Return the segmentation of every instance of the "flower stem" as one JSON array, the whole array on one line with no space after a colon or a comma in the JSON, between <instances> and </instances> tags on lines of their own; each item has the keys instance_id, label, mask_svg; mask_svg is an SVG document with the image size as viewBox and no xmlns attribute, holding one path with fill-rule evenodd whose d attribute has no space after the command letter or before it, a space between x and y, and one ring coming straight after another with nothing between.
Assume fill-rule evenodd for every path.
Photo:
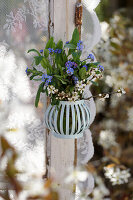
<instances>
[{"instance_id":1,"label":"flower stem","mask_svg":"<svg viewBox=\"0 0 133 200\"><path fill-rule=\"evenodd\" d=\"M116 92L112 92L108 93L109 92L105 93L102 93L101 96L103 96L107 94L109 94L110 95L119 93L117 90ZM86 98L83 100L90 100L91 98L95 98L100 97L99 94L97 95L92 96L94 95L90 96L92 97Z\"/></svg>"}]
</instances>

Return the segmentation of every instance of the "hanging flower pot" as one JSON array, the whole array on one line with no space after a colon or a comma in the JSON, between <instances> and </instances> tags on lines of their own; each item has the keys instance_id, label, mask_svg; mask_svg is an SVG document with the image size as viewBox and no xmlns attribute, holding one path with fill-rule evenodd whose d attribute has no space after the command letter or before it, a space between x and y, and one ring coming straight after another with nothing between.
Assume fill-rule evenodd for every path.
<instances>
[{"instance_id":1,"label":"hanging flower pot","mask_svg":"<svg viewBox=\"0 0 133 200\"><path fill-rule=\"evenodd\" d=\"M34 58L34 62L32 62L31 69L27 67L26 72L30 79L36 81L41 81L37 93L35 103L36 108L38 105L41 93L45 93L50 99L51 103L47 110L45 114L45 121L46 125L56 137L65 138L78 138L82 136L84 131L88 128L90 120L90 112L87 106L84 101L84 93L86 86L91 84L97 85L96 80L102 77L102 73L104 69L103 66L99 65L99 62L94 62L95 58L93 54L89 54L86 58L82 59L82 51L84 47L83 42L79 38L79 33L77 29L75 29L72 35L72 39L64 44L60 39L56 44L53 37L50 38L45 47L45 48L39 51L35 49L30 49L27 53L33 52L37 54ZM40 68L42 65L42 71Z\"/></svg>"},{"instance_id":2,"label":"hanging flower pot","mask_svg":"<svg viewBox=\"0 0 133 200\"><path fill-rule=\"evenodd\" d=\"M81 100L73 102L67 101L60 101L59 107L50 105L49 106L45 114L45 122L48 129L50 129L52 134L57 137L62 138L67 138L65 139L74 138L78 138L83 136L83 132L88 128L90 120L90 112L88 107L85 103L84 100Z\"/></svg>"}]
</instances>

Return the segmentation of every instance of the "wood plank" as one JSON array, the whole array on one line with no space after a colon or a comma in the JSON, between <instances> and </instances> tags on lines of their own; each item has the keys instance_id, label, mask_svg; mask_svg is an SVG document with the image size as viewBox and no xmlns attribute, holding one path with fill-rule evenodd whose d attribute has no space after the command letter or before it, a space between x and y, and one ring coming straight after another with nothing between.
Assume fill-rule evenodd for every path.
<instances>
[{"instance_id":1,"label":"wood plank","mask_svg":"<svg viewBox=\"0 0 133 200\"><path fill-rule=\"evenodd\" d=\"M72 194L64 189L62 189L64 186L62 182L62 178L66 170L74 164L74 150L75 148L74 143L74 139L60 139L50 135L51 144L50 151L50 176L51 176L55 175L60 185L60 199L63 200L69 200L71 195ZM54 8L53 13L55 13L51 16L53 16L54 30L53 29L55 41L56 40L57 42L60 38L64 41L69 41L70 39L75 26L74 24L75 8L76 0L70 1L72 0L55 0L57 1L53 1L53 5L51 5L51 8Z\"/></svg>"}]
</instances>

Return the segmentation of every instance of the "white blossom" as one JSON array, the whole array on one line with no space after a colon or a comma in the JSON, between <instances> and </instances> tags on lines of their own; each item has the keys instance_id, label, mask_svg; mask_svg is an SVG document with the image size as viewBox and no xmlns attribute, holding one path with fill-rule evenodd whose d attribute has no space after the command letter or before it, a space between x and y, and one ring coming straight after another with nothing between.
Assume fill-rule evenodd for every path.
<instances>
[{"instance_id":1,"label":"white blossom","mask_svg":"<svg viewBox=\"0 0 133 200\"><path fill-rule=\"evenodd\" d=\"M50 85L47 87L48 92L49 96L50 94L54 94L58 92L58 88L57 90L54 86Z\"/></svg>"},{"instance_id":2,"label":"white blossom","mask_svg":"<svg viewBox=\"0 0 133 200\"><path fill-rule=\"evenodd\" d=\"M102 36L104 40L108 40L108 35L109 29L108 31L109 27L109 24L108 23L104 21L104 22L99 23L101 24Z\"/></svg>"},{"instance_id":3,"label":"white blossom","mask_svg":"<svg viewBox=\"0 0 133 200\"><path fill-rule=\"evenodd\" d=\"M100 100L103 101L108 98L109 98L109 94L99 94Z\"/></svg>"},{"instance_id":4,"label":"white blossom","mask_svg":"<svg viewBox=\"0 0 133 200\"><path fill-rule=\"evenodd\" d=\"M74 88L82 94L84 92L86 84L83 83L83 81L77 81L77 83L75 87L77 88Z\"/></svg>"},{"instance_id":5,"label":"white blossom","mask_svg":"<svg viewBox=\"0 0 133 200\"><path fill-rule=\"evenodd\" d=\"M115 133L111 130L103 130L100 132L99 139L98 143L103 147L106 149L110 148L112 146L116 146L117 144L115 140L116 140Z\"/></svg>"},{"instance_id":6,"label":"white blossom","mask_svg":"<svg viewBox=\"0 0 133 200\"><path fill-rule=\"evenodd\" d=\"M113 78L109 75L107 75L105 81L106 85L107 83L111 88L113 85Z\"/></svg>"},{"instance_id":7,"label":"white blossom","mask_svg":"<svg viewBox=\"0 0 133 200\"><path fill-rule=\"evenodd\" d=\"M101 177L100 176L96 176L95 178L96 186L93 191L92 193L93 197L94 198L90 198L87 200L105 200L107 199L103 197L111 195L110 194L110 193L108 189L105 185Z\"/></svg>"},{"instance_id":8,"label":"white blossom","mask_svg":"<svg viewBox=\"0 0 133 200\"><path fill-rule=\"evenodd\" d=\"M111 119L106 119L108 120L103 120L105 121L101 122L102 126L103 126L107 129L114 129L112 128L116 129L118 126L117 122L115 120Z\"/></svg>"},{"instance_id":9,"label":"white blossom","mask_svg":"<svg viewBox=\"0 0 133 200\"><path fill-rule=\"evenodd\" d=\"M72 97L68 97L68 100L71 101L75 101L79 99L79 97L78 93L73 91L72 93Z\"/></svg>"},{"instance_id":10,"label":"white blossom","mask_svg":"<svg viewBox=\"0 0 133 200\"><path fill-rule=\"evenodd\" d=\"M90 70L90 75L93 77L97 78L101 78L102 76L101 72L98 68L94 68ZM98 72L100 73L97 73Z\"/></svg>"},{"instance_id":11,"label":"white blossom","mask_svg":"<svg viewBox=\"0 0 133 200\"><path fill-rule=\"evenodd\" d=\"M110 179L110 180L112 183L112 185L118 185L126 183L128 183L128 180L131 175L129 171L129 169L127 169L121 170L120 168L116 167L104 167L105 173L105 177L109 179Z\"/></svg>"},{"instance_id":12,"label":"white blossom","mask_svg":"<svg viewBox=\"0 0 133 200\"><path fill-rule=\"evenodd\" d=\"M24 185L24 189L26 189L22 191L19 195L19 199L21 200L26 199L30 196L36 196L38 195L43 197L48 195L49 194L49 190L45 188L44 189L44 184L45 184L43 179L41 178L43 177L38 177L34 176L36 177L31 177L31 179L27 180Z\"/></svg>"},{"instance_id":13,"label":"white blossom","mask_svg":"<svg viewBox=\"0 0 133 200\"><path fill-rule=\"evenodd\" d=\"M119 96L119 98L122 94L126 94L126 91L122 88L120 88L117 92L117 96Z\"/></svg>"},{"instance_id":14,"label":"white blossom","mask_svg":"<svg viewBox=\"0 0 133 200\"><path fill-rule=\"evenodd\" d=\"M9 115L7 120L8 122L8 126L6 127L10 129L17 128L21 128L25 126L26 124L30 124L32 122L36 119L35 114L35 112L32 106L24 105L20 107L17 101L14 101L11 106L10 114ZM15 106L14 108L14 104L16 104Z\"/></svg>"},{"instance_id":15,"label":"white blossom","mask_svg":"<svg viewBox=\"0 0 133 200\"><path fill-rule=\"evenodd\" d=\"M74 183L83 182L87 180L89 173L85 170L78 168L74 168L76 169L71 168L70 170L69 168L68 174L64 180L64 181L66 184L70 183Z\"/></svg>"}]
</instances>

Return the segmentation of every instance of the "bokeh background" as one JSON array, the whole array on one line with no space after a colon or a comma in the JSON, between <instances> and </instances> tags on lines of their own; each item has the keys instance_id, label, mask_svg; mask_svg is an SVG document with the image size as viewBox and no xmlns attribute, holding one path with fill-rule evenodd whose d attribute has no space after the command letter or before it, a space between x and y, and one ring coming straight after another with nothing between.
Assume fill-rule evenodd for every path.
<instances>
[{"instance_id":1,"label":"bokeh background","mask_svg":"<svg viewBox=\"0 0 133 200\"><path fill-rule=\"evenodd\" d=\"M133 167L133 118L133 1L131 0L103 0L96 9L97 13L101 22L102 32L102 40L96 47L94 51L96 54L98 60L100 60L105 68L103 80L99 82L100 88L92 87L93 94L116 91L119 88L124 88L127 94L120 97L116 95L110 95L110 98L102 101L96 99L97 114L94 122L91 127L93 137L95 152L94 156L89 165L96 177L97 186L94 190L93 195L93 199L113 199L128 200L133 199L133 180L130 176L130 179L126 180L129 175L128 172L132 173Z\"/></svg>"},{"instance_id":2,"label":"bokeh background","mask_svg":"<svg viewBox=\"0 0 133 200\"><path fill-rule=\"evenodd\" d=\"M27 49L33 48L42 49L48 35L47 27L48 23L48 0L40 0L40 7L37 0L1 0L0 3L0 136L4 135L14 148L8 145L6 141L2 139L1 141L4 145L5 149L10 150L11 153L4 152L5 160L2 160L0 166L0 172L4 173L4 180L0 177L1 183L4 182L7 176L16 189L18 193L22 190L21 185L15 177L18 173L16 168L25 172L25 176L20 176L22 181L27 182L29 190L28 194L22 194L27 196L39 191L42 196L47 194L42 192L44 187L41 179L45 166L44 167L45 159L44 155L45 149L45 140L43 132L44 128L43 119L43 98L37 110L34 109L34 99L38 83L29 83L28 79L25 73L25 69L31 62L31 57L26 53ZM133 92L133 0L101 0L101 4L96 8L96 12L101 22L102 32L102 38L100 42L95 48L93 52L96 56L97 60L101 62L105 69L103 78L99 82L99 87L94 86L90 89L94 95L105 92L111 93L123 87L127 94L120 96L115 94L111 94L109 99L95 99L97 110L96 118L91 127L95 151L94 156L87 165L87 169L92 173L95 178L95 188L93 192L90 196L83 199L100 200L133 200L133 180L132 176L133 168ZM33 172L38 172L38 176L33 178L29 183L29 177ZM12 195L2 193L5 199L13 199ZM54 199L57 200L58 197L53 188L50 191L53 196L54 193ZM17 156L16 150L21 154L18 162ZM9 163L8 168L5 169L5 162ZM44 188L51 187L51 181ZM3 57L6 58L3 63Z\"/></svg>"}]
</instances>

